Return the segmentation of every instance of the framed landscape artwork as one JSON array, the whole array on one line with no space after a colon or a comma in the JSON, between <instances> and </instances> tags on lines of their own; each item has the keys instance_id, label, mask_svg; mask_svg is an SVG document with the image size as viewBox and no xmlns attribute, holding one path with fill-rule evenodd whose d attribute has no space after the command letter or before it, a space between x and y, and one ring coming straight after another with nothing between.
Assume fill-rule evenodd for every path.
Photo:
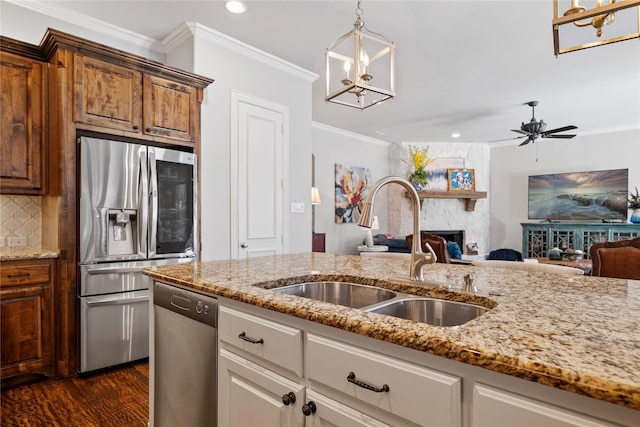
<instances>
[{"instance_id":1,"label":"framed landscape artwork","mask_svg":"<svg viewBox=\"0 0 640 427\"><path fill-rule=\"evenodd\" d=\"M627 213L628 169L562 173L529 176L528 181L528 219L565 220L626 220Z\"/></svg>"},{"instance_id":2,"label":"framed landscape artwork","mask_svg":"<svg viewBox=\"0 0 640 427\"><path fill-rule=\"evenodd\" d=\"M447 169L448 183L448 191L475 191L475 176L474 169Z\"/></svg>"}]
</instances>

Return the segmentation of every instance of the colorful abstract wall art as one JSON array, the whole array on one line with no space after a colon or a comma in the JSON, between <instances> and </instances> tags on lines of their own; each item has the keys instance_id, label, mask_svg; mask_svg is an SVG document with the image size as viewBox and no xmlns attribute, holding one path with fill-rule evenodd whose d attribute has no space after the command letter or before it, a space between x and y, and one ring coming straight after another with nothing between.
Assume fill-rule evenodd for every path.
<instances>
[{"instance_id":1,"label":"colorful abstract wall art","mask_svg":"<svg viewBox=\"0 0 640 427\"><path fill-rule=\"evenodd\" d=\"M335 223L357 223L362 212L364 201L372 184L371 172L369 169L361 167L350 167L340 164L335 164Z\"/></svg>"}]
</instances>

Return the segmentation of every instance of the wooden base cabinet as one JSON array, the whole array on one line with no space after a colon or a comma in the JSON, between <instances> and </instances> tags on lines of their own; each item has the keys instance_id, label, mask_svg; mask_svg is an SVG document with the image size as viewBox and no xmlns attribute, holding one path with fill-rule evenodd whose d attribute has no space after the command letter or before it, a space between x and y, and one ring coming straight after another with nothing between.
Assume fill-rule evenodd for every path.
<instances>
[{"instance_id":1,"label":"wooden base cabinet","mask_svg":"<svg viewBox=\"0 0 640 427\"><path fill-rule=\"evenodd\" d=\"M43 374L49 376L53 375L53 300L52 296L55 271L55 260L32 260L28 261L3 261L0 275L1 335L0 351L1 355L0 377L4 379L21 374Z\"/></svg>"}]
</instances>

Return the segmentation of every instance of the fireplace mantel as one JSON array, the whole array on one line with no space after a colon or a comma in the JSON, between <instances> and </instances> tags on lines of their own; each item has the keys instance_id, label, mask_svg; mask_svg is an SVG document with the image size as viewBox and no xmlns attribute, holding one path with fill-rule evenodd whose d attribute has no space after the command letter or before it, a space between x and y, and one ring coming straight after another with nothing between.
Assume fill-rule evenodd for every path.
<instances>
[{"instance_id":1,"label":"fireplace mantel","mask_svg":"<svg viewBox=\"0 0 640 427\"><path fill-rule=\"evenodd\" d=\"M462 190L458 191L420 191L418 192L421 202L427 198L450 198L463 200L465 204L465 211L471 212L475 210L475 206L478 199L482 199L487 197L487 192L481 191L465 191ZM409 197L409 193L405 191L405 197Z\"/></svg>"}]
</instances>

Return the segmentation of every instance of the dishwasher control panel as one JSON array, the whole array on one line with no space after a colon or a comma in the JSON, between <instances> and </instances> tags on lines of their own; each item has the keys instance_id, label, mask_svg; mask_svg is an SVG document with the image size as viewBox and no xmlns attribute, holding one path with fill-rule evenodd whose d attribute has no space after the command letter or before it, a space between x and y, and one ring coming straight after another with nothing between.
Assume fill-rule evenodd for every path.
<instances>
[{"instance_id":1,"label":"dishwasher control panel","mask_svg":"<svg viewBox=\"0 0 640 427\"><path fill-rule=\"evenodd\" d=\"M153 295L154 305L161 307L213 327L217 327L217 298L190 291L158 282L154 282Z\"/></svg>"}]
</instances>

